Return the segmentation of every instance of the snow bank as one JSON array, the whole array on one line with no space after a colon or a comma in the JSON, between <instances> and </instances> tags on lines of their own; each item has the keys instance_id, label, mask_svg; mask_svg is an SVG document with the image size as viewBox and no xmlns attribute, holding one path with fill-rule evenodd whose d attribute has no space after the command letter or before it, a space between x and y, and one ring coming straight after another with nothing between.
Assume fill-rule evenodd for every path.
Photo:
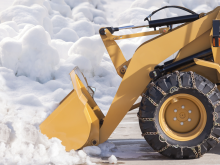
<instances>
[{"instance_id":1,"label":"snow bank","mask_svg":"<svg viewBox=\"0 0 220 165\"><path fill-rule=\"evenodd\" d=\"M22 37L22 38L18 40L7 38L1 41L0 46L2 50L1 53L1 58L2 66L13 70L16 75L19 76L23 75L31 78L32 79L43 83L51 79L52 79L52 73L56 66L59 62L59 56L56 50L51 46L49 42L50 38L43 28L40 26L35 26L27 31Z\"/></svg>"},{"instance_id":2,"label":"snow bank","mask_svg":"<svg viewBox=\"0 0 220 165\"><path fill-rule=\"evenodd\" d=\"M13 21L17 23L17 25L25 23L27 23L35 25L43 25L43 21L46 16L47 16L47 12L46 9L41 6L37 4L35 4L30 7L22 5L19 5L11 7L1 12L0 18L1 22Z\"/></svg>"},{"instance_id":3,"label":"snow bank","mask_svg":"<svg viewBox=\"0 0 220 165\"><path fill-rule=\"evenodd\" d=\"M80 164L92 164L92 163L86 153L82 150L78 151L71 150L70 152L66 152L64 147L59 139L55 138L49 139L44 135L43 135L32 125L25 124L21 122L12 123L0 124L0 151L4 151L0 153L0 163L5 164L13 164L17 163L22 164L63 164L67 165ZM6 137L4 135L10 135Z\"/></svg>"}]
</instances>

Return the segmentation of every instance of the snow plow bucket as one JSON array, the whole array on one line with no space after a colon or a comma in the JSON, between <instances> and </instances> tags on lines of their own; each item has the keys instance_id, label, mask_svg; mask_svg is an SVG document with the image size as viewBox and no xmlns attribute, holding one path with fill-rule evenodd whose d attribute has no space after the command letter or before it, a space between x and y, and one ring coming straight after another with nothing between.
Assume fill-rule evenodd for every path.
<instances>
[{"instance_id":1,"label":"snow plow bucket","mask_svg":"<svg viewBox=\"0 0 220 165\"><path fill-rule=\"evenodd\" d=\"M74 89L62 100L60 104L40 126L40 129L42 133L47 135L48 138L57 137L62 141L62 145L66 146L66 151L70 151L72 149L76 150L89 145L99 145L99 136L100 122L105 117L95 102L93 98L94 93L91 87L89 87L87 82L85 78L78 68L77 66L70 74Z\"/></svg>"}]
</instances>

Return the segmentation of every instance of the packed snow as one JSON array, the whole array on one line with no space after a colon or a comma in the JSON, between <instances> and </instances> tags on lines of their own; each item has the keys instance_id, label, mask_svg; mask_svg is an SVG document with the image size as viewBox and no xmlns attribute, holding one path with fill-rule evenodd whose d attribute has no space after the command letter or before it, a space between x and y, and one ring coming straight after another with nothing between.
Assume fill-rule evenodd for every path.
<instances>
[{"instance_id":1,"label":"packed snow","mask_svg":"<svg viewBox=\"0 0 220 165\"><path fill-rule=\"evenodd\" d=\"M113 65L98 33L99 29L106 26L143 25L148 23L143 21L151 12L163 6L170 5L177 5L186 7L199 13L209 11L220 5L220 0L112 0L15 0L12 6L6 9L0 13L0 100L1 105L0 110L0 164L53 164L57 165L63 164L67 165L78 164L94 164L102 161L99 159L95 160L94 157L100 158L104 157L109 157L109 163L117 163L117 147L110 142L106 142L97 146L86 147L81 150L66 152L64 147L59 139L55 138L49 139L39 131L39 125L55 110L59 103L73 88L69 74L75 66L78 66L83 73L87 78L89 85L96 88L94 99L102 110L104 114L106 114L121 82L121 78L117 74ZM127 60L131 58L136 49L139 45L155 36L156 35L117 41L123 52ZM166 9L154 15L152 19L158 19L184 15L188 13L175 9ZM152 29L141 28L140 29L119 31L115 35L147 31Z\"/></svg>"}]
</instances>

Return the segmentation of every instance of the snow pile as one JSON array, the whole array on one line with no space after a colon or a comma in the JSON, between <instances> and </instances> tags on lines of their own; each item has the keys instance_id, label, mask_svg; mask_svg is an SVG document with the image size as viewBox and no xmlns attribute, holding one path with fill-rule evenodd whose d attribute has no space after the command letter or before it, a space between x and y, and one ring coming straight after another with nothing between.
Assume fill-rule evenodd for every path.
<instances>
[{"instance_id":1,"label":"snow pile","mask_svg":"<svg viewBox=\"0 0 220 165\"><path fill-rule=\"evenodd\" d=\"M0 13L0 105L0 164L44 164L48 163L53 164L92 164L88 156L111 156L116 149L114 144L108 143L100 144L99 147L87 147L79 151L66 152L59 139L55 138L49 139L39 132L39 125L54 111L61 101L73 88L69 74L74 67L78 66L86 77L89 85L96 88L95 100L105 114L109 108L120 83L121 79L117 74L109 56L98 33L99 28L113 25L107 20L113 20L112 14L106 14L106 10L117 8L109 6L110 1L104 0L15 0L13 5ZM129 24L147 24L142 20L154 10L165 5L181 5L189 8L199 13L208 11L218 6L220 2L216 0L212 1L203 0L190 1L192 0L157 0L153 1L147 0L130 0L131 7L122 13L117 13L116 26L121 26ZM131 58L137 47L142 43L150 39L155 36L144 37L117 41L123 52L127 60ZM153 19L164 18L186 14L176 9L167 9L156 14ZM128 34L134 32L149 31L149 29L143 28L132 30L126 30L115 33L117 34ZM116 157L110 157L109 161L113 163L117 162ZM121 0L117 0L118 9L120 7Z\"/></svg>"},{"instance_id":2,"label":"snow pile","mask_svg":"<svg viewBox=\"0 0 220 165\"><path fill-rule=\"evenodd\" d=\"M114 155L110 155L112 156L108 158L109 163L112 164L117 164L117 159Z\"/></svg>"},{"instance_id":3,"label":"snow pile","mask_svg":"<svg viewBox=\"0 0 220 165\"><path fill-rule=\"evenodd\" d=\"M96 163L92 163L89 156L99 156L101 153L101 148L105 148L105 152L108 147L110 143L106 142L102 144L100 148L96 146L90 146L83 148L83 150L76 151L72 150L70 152L66 152L64 146L62 146L61 141L56 138L48 139L47 136L43 135L37 130L35 126L18 121L12 123L9 122L5 124L0 124L0 164L18 164L16 163L23 164L63 164L67 165L80 164L86 164L91 165ZM110 163L117 164L117 158L113 155L108 159ZM102 160L96 160L96 162L100 162Z\"/></svg>"},{"instance_id":4,"label":"snow pile","mask_svg":"<svg viewBox=\"0 0 220 165\"><path fill-rule=\"evenodd\" d=\"M43 27L38 25L31 28L24 33L20 39L16 39L8 38L3 39L0 44L1 50L1 58L2 66L13 70L16 75L19 76L23 75L29 77L33 80L38 81L44 83L52 79L52 72L59 63L59 55L55 49L55 48L51 46L50 41L50 36L45 31Z\"/></svg>"},{"instance_id":5,"label":"snow pile","mask_svg":"<svg viewBox=\"0 0 220 165\"><path fill-rule=\"evenodd\" d=\"M63 164L67 165L80 164L93 164L90 159L85 152L81 150L77 151L71 150L70 152L66 152L64 146L62 146L61 142L58 138L53 138L49 140L46 136L41 134L33 125L30 125L19 122L12 123L7 123L7 125L1 124L0 126L0 164L18 164L16 163L23 164ZM5 138L4 134L10 135L10 137ZM6 140L3 143L1 140L2 139ZM10 128L9 130L8 125Z\"/></svg>"},{"instance_id":6,"label":"snow pile","mask_svg":"<svg viewBox=\"0 0 220 165\"><path fill-rule=\"evenodd\" d=\"M18 5L14 6L7 9L2 12L0 17L1 23L10 21L14 21L18 26L19 24L21 29L24 25L24 24L41 25L43 25L44 20L46 21L45 19L47 15L47 13L46 8L43 7L38 4L33 4L33 5L29 7L30 6Z\"/></svg>"}]
</instances>

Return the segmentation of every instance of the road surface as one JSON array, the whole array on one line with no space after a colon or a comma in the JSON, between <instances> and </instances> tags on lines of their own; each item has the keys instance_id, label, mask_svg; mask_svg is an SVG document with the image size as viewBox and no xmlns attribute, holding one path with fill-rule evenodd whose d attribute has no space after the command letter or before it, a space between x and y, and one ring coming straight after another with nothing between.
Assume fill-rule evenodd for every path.
<instances>
[{"instance_id":1,"label":"road surface","mask_svg":"<svg viewBox=\"0 0 220 165\"><path fill-rule=\"evenodd\" d=\"M141 135L141 133L138 122L137 115L138 110L136 108L136 110L129 112L122 121L110 137L109 140L110 141L115 144L117 148L121 153L116 153L115 156L119 155L119 157L123 157L122 158L118 158L118 164L135 165L162 165L160 164L167 165L186 165L190 164L207 165L220 165L220 145L219 145L212 150L208 153L207 153L200 158L199 159L181 160L176 160L167 158L156 152L150 147ZM106 165L107 159L103 158L103 161L105 165Z\"/></svg>"}]
</instances>

